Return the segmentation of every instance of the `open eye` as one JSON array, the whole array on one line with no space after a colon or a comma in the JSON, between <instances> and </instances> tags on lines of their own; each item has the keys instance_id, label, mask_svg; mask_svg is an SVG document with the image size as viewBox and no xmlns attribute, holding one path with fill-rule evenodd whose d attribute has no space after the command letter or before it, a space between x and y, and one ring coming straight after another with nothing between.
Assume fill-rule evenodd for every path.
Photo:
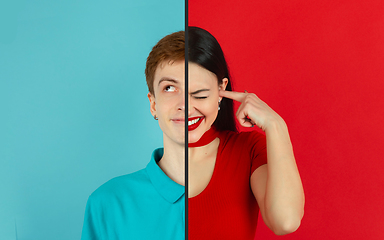
<instances>
[{"instance_id":1,"label":"open eye","mask_svg":"<svg viewBox=\"0 0 384 240\"><path fill-rule=\"evenodd\" d=\"M177 89L173 86L169 85L165 87L164 90L166 92L173 92Z\"/></svg>"}]
</instances>

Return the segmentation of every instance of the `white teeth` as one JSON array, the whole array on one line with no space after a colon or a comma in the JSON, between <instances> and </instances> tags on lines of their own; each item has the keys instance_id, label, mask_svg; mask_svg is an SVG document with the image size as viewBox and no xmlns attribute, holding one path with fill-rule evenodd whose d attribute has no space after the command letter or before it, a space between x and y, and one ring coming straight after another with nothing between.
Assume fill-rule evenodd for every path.
<instances>
[{"instance_id":1,"label":"white teeth","mask_svg":"<svg viewBox=\"0 0 384 240\"><path fill-rule=\"evenodd\" d=\"M188 122L188 126L189 126L198 122L201 118L199 118L189 121Z\"/></svg>"}]
</instances>

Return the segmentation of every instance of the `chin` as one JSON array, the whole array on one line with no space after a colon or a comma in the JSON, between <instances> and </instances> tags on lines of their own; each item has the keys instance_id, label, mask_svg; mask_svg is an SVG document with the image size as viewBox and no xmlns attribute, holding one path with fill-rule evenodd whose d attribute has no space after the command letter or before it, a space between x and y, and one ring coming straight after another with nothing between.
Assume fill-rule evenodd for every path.
<instances>
[{"instance_id":1,"label":"chin","mask_svg":"<svg viewBox=\"0 0 384 240\"><path fill-rule=\"evenodd\" d=\"M198 141L203 135L206 132L199 129L195 129L197 130L191 131L188 133L188 143L194 143Z\"/></svg>"},{"instance_id":2,"label":"chin","mask_svg":"<svg viewBox=\"0 0 384 240\"><path fill-rule=\"evenodd\" d=\"M184 133L183 135L178 137L174 139L174 143L175 142L181 145L185 145L185 140Z\"/></svg>"},{"instance_id":3,"label":"chin","mask_svg":"<svg viewBox=\"0 0 384 240\"><path fill-rule=\"evenodd\" d=\"M189 134L188 143L194 143L198 141L200 139L194 138L192 137L191 139L191 137Z\"/></svg>"},{"instance_id":4,"label":"chin","mask_svg":"<svg viewBox=\"0 0 384 240\"><path fill-rule=\"evenodd\" d=\"M206 120L208 119L204 116L204 117L200 124L195 129L188 132L188 143L194 143L200 140L200 139L204 134L204 133L210 129L213 122L211 123L210 119Z\"/></svg>"},{"instance_id":5,"label":"chin","mask_svg":"<svg viewBox=\"0 0 384 240\"><path fill-rule=\"evenodd\" d=\"M173 144L181 145L185 145L185 138L184 131L176 130L177 129L173 130L166 129L169 131L163 131L163 142L165 142Z\"/></svg>"}]
</instances>

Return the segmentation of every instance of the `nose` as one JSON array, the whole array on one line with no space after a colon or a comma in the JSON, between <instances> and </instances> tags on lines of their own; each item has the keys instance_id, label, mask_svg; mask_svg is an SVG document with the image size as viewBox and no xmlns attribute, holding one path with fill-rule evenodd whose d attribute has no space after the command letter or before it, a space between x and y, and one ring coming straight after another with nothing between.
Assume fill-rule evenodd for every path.
<instances>
[{"instance_id":1,"label":"nose","mask_svg":"<svg viewBox=\"0 0 384 240\"><path fill-rule=\"evenodd\" d=\"M183 111L184 113L185 109L185 97L184 93L183 93L179 95L177 107L178 109L178 111Z\"/></svg>"},{"instance_id":2,"label":"nose","mask_svg":"<svg viewBox=\"0 0 384 240\"><path fill-rule=\"evenodd\" d=\"M188 116L190 116L196 111L193 100L192 99L190 95L188 95Z\"/></svg>"},{"instance_id":3,"label":"nose","mask_svg":"<svg viewBox=\"0 0 384 240\"><path fill-rule=\"evenodd\" d=\"M191 102L191 98L188 94L188 116L191 116L194 112L195 110L193 102ZM185 97L186 97L183 93L182 99L180 99L180 101L178 105L178 110L181 111L185 112Z\"/></svg>"}]
</instances>

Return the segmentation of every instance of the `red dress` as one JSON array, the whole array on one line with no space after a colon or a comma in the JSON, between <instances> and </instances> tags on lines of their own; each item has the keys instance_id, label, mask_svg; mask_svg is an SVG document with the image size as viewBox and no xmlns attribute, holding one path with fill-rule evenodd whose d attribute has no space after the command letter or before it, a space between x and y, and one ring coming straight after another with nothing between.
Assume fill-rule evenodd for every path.
<instances>
[{"instance_id":1,"label":"red dress","mask_svg":"<svg viewBox=\"0 0 384 240\"><path fill-rule=\"evenodd\" d=\"M212 127L198 142L204 142L203 146L217 137L220 139L216 161L212 177L206 188L198 195L188 199L188 239L193 240L211 240L218 239L223 240L227 239L234 240L238 239L245 240L253 240L255 235L256 230L259 207L251 189L250 182L251 175L255 169L262 165L267 163L266 144L265 136L257 131L237 133L229 131L218 132ZM194 144L189 144L190 148Z\"/></svg>"}]
</instances>

